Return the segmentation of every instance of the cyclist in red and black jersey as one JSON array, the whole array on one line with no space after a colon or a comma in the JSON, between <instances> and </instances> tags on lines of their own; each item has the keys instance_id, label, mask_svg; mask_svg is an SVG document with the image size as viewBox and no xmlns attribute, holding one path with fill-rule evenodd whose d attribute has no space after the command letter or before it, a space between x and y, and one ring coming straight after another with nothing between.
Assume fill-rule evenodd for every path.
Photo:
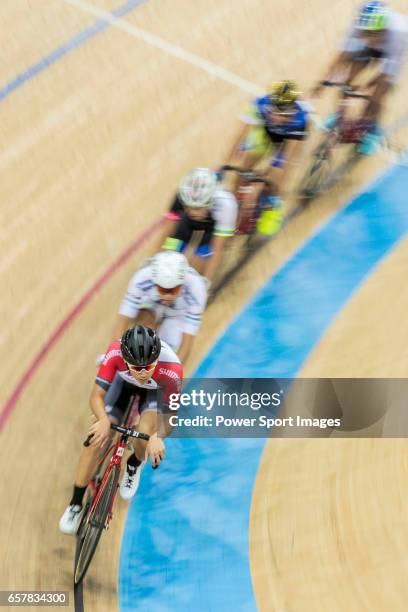
<instances>
[{"instance_id":1,"label":"cyclist in red and black jersey","mask_svg":"<svg viewBox=\"0 0 408 612\"><path fill-rule=\"evenodd\" d=\"M81 521L83 496L100 460L102 454L113 434L110 425L111 421L120 421L122 413L126 409L136 390L139 401L137 417L133 425L140 431L150 435L149 443L136 438L133 443L134 451L128 459L127 466L120 485L120 494L125 499L130 500L137 490L146 454L149 456L153 467L157 467L164 458L165 451L163 439L171 430L165 426L167 419L161 419L165 431L158 431L157 411L165 412L170 395L180 392L183 373L180 361L175 353L165 342L161 342L155 330L139 325L127 330L119 341L112 342L106 352L104 360L98 371L90 398L90 404L93 420L88 434L92 436L90 447L83 447L77 469L72 498L60 521L60 530L65 533L75 534Z\"/></svg>"}]
</instances>

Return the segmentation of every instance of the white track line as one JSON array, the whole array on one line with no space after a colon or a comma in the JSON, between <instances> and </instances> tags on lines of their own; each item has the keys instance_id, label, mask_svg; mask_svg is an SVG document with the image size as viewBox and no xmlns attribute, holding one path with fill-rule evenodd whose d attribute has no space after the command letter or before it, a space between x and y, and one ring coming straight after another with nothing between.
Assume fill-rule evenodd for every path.
<instances>
[{"instance_id":1,"label":"white track line","mask_svg":"<svg viewBox=\"0 0 408 612\"><path fill-rule=\"evenodd\" d=\"M258 85L244 79L234 73L183 49L166 41L159 37L131 24L122 18L117 18L107 11L99 8L84 0L62 0L66 3L76 7L82 11L94 15L107 22L112 26L126 32L135 38L148 44L180 60L190 64L213 76L226 82L244 91L253 95L259 95L263 93L263 89Z\"/></svg>"}]
</instances>

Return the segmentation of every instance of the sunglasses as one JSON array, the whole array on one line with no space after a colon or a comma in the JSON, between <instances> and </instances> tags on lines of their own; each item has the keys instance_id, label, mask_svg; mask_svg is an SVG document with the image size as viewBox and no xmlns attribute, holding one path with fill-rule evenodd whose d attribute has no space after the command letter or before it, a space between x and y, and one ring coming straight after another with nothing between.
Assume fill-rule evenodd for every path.
<instances>
[{"instance_id":1,"label":"sunglasses","mask_svg":"<svg viewBox=\"0 0 408 612\"><path fill-rule=\"evenodd\" d=\"M158 292L161 295L178 295L176 294L180 291L181 285L171 288L165 288L161 287L158 285L156 285Z\"/></svg>"},{"instance_id":2,"label":"sunglasses","mask_svg":"<svg viewBox=\"0 0 408 612\"><path fill-rule=\"evenodd\" d=\"M127 363L128 369L131 371L138 372L136 373L146 372L148 373L155 369L156 365L157 365L157 361L153 363L145 366L130 365L132 364Z\"/></svg>"}]
</instances>

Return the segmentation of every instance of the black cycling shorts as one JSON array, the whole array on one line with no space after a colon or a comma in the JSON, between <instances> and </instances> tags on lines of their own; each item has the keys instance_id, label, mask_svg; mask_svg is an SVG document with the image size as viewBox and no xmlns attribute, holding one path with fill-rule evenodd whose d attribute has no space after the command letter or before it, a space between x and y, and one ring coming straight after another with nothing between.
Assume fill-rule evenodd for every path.
<instances>
[{"instance_id":1,"label":"black cycling shorts","mask_svg":"<svg viewBox=\"0 0 408 612\"><path fill-rule=\"evenodd\" d=\"M126 381L117 372L105 396L105 409L108 416L118 423L122 422L128 407L134 401L138 401L138 410L140 414L146 410L157 410L157 391L153 391L133 385Z\"/></svg>"},{"instance_id":2,"label":"black cycling shorts","mask_svg":"<svg viewBox=\"0 0 408 612\"><path fill-rule=\"evenodd\" d=\"M352 54L352 61L359 63L370 63L371 60L378 60L384 58L384 52L373 48L366 47L357 51Z\"/></svg>"},{"instance_id":3,"label":"black cycling shorts","mask_svg":"<svg viewBox=\"0 0 408 612\"><path fill-rule=\"evenodd\" d=\"M215 224L213 219L202 221L198 221L192 220L184 211L171 238L180 242L177 250L183 252L191 240L194 232L203 232L195 251L197 255L205 257L211 255L211 249L210 245L212 240Z\"/></svg>"}]
</instances>

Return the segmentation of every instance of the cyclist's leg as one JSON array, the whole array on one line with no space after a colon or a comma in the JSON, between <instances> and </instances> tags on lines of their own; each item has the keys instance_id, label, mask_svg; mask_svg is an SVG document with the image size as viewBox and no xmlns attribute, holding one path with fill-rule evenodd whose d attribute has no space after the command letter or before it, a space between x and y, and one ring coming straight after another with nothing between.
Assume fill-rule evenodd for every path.
<instances>
[{"instance_id":1,"label":"cyclist's leg","mask_svg":"<svg viewBox=\"0 0 408 612\"><path fill-rule=\"evenodd\" d=\"M194 254L191 258L190 265L201 274L205 276L205 271L208 260L212 256L213 252L211 245L213 234L213 229L204 231L199 243L195 250Z\"/></svg>"},{"instance_id":2,"label":"cyclist's leg","mask_svg":"<svg viewBox=\"0 0 408 612\"><path fill-rule=\"evenodd\" d=\"M287 175L288 164L292 163L290 151L288 153L286 143L283 142L271 160L269 169L265 177L271 181L271 185L265 185L259 198L258 201L262 209L257 224L257 230L260 235L265 236L272 236L280 230L284 218L282 192L281 185L283 178Z\"/></svg>"},{"instance_id":3,"label":"cyclist's leg","mask_svg":"<svg viewBox=\"0 0 408 612\"><path fill-rule=\"evenodd\" d=\"M105 448L96 448L92 446L82 447L81 453L75 476L75 486L86 489L90 481L96 470L99 463L107 449L108 444L111 442L114 432L112 431L110 438ZM120 422L130 396L130 391L125 381L118 375L116 375L105 397L105 409L108 417L112 422L116 424ZM95 423L97 420L93 413L91 416L91 423Z\"/></svg>"},{"instance_id":4,"label":"cyclist's leg","mask_svg":"<svg viewBox=\"0 0 408 612\"><path fill-rule=\"evenodd\" d=\"M82 447L76 471L72 496L68 506L61 517L59 525L61 531L67 534L76 534L82 515L84 494L99 464L107 450L114 434L113 430L105 448L96 448L92 446ZM121 421L123 411L126 410L130 397L130 387L120 376L116 375L105 397L105 409L110 420L117 423ZM96 422L96 417L92 414L92 422Z\"/></svg>"},{"instance_id":5,"label":"cyclist's leg","mask_svg":"<svg viewBox=\"0 0 408 612\"><path fill-rule=\"evenodd\" d=\"M369 65L371 61L370 56L365 52L359 52L354 54L351 61L349 75L347 80L347 84L351 86L356 86L355 81L356 77L362 73Z\"/></svg>"},{"instance_id":6,"label":"cyclist's leg","mask_svg":"<svg viewBox=\"0 0 408 612\"><path fill-rule=\"evenodd\" d=\"M122 478L120 486L120 494L122 498L129 501L135 494L139 485L141 473L145 464L147 442L139 439L132 439L132 443L134 451L129 457ZM156 395L151 392L147 392L146 397L140 409L140 418L137 425L137 430L148 435L152 435L157 432L157 402Z\"/></svg>"},{"instance_id":7,"label":"cyclist's leg","mask_svg":"<svg viewBox=\"0 0 408 612\"><path fill-rule=\"evenodd\" d=\"M266 177L272 182L272 186L265 191L271 195L283 199L284 192L288 192L288 183L294 168L298 166L301 158L302 152L307 135L306 129L305 134L295 139L288 139L283 142L271 160L269 168Z\"/></svg>"},{"instance_id":8,"label":"cyclist's leg","mask_svg":"<svg viewBox=\"0 0 408 612\"><path fill-rule=\"evenodd\" d=\"M363 110L361 118L364 128L364 132L357 149L360 154L365 155L371 155L377 151L383 139L384 135L381 126L381 115L383 114L387 98L394 89L398 72L393 76L380 74L369 83L372 88L371 96Z\"/></svg>"},{"instance_id":9,"label":"cyclist's leg","mask_svg":"<svg viewBox=\"0 0 408 612\"><path fill-rule=\"evenodd\" d=\"M270 154L271 148L271 142L265 130L262 126L254 126L249 132L247 137L240 147L241 152L240 165L245 169L249 171L253 169L259 162ZM233 192L237 193L242 181L238 175L234 181Z\"/></svg>"},{"instance_id":10,"label":"cyclist's leg","mask_svg":"<svg viewBox=\"0 0 408 612\"><path fill-rule=\"evenodd\" d=\"M151 435L157 432L157 402L156 395L148 392L145 401L140 410L140 419L137 428L140 432ZM144 461L146 452L147 442L136 438L133 442L134 453L140 462Z\"/></svg>"},{"instance_id":11,"label":"cyclist's leg","mask_svg":"<svg viewBox=\"0 0 408 612\"><path fill-rule=\"evenodd\" d=\"M84 508L83 501L86 489L100 462L106 449L97 449L90 446L82 448L76 472L72 495L68 505L60 519L59 525L60 531L66 534L72 535L76 534L81 521ZM92 422L96 421L94 416Z\"/></svg>"}]
</instances>

